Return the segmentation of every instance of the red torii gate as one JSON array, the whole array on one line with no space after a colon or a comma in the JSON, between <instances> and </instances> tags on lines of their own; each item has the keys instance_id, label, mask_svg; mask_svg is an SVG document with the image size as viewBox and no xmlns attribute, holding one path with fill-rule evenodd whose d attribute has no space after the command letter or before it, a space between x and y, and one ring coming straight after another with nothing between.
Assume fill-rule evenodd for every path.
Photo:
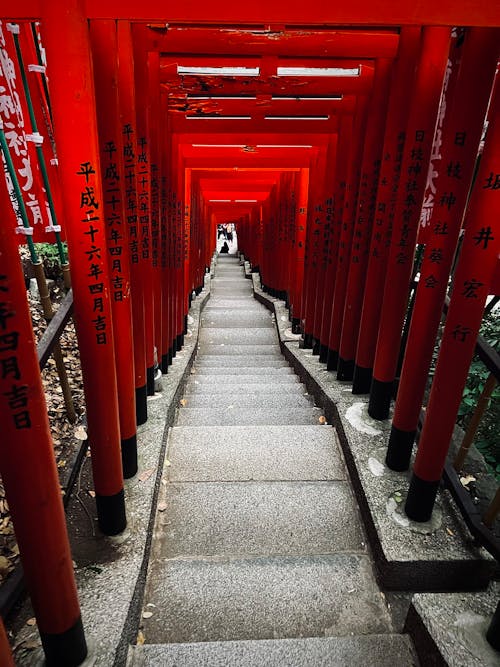
<instances>
[{"instance_id":1,"label":"red torii gate","mask_svg":"<svg viewBox=\"0 0 500 667\"><path fill-rule=\"evenodd\" d=\"M320 0L305 7L259 1L237 9L222 1L168 7L152 0L110 2L69 0L63 4L21 0L6 20L41 20L48 55L56 137L61 163L68 243L72 260L75 309L84 380L100 528L110 535L121 531L126 524L122 474L133 473L135 429L125 418L136 399L138 423L145 418L156 344L164 372L182 341L190 291L201 284L200 266L209 262L210 244L204 243L199 265L193 261L191 231L199 242L209 232L191 222L193 196L212 224L226 207L210 205L210 193L249 192L246 188L234 191L221 172L234 162L233 148L214 159L209 149L198 155L192 144L229 141L245 145L295 143L298 135L314 148L306 159L299 149L261 149L241 152L241 169L273 169L280 173L265 199L250 207L227 206L229 213L242 218L242 242L249 243L251 225L261 225L263 213L277 218L270 230L274 243L282 244L283 265L270 267L262 248L249 248L260 260L268 289L290 293L293 314L304 320L306 342L326 354L332 369L341 357L342 371L361 370L361 391L372 360L373 337L355 351L347 345L357 333L356 320L364 275L355 259L362 243L373 251L379 244L363 215L368 197L376 227L378 206L386 203L378 174L366 175L381 151L381 118L366 119L367 96L380 94L378 106L400 92L401 80L387 94L379 60L399 57L405 66L415 62L413 53L398 51L400 38L394 26L426 27L422 59L435 55L436 92L443 74L450 28L433 26L476 25L481 44L488 26L500 26L500 8L493 3L393 1L376 7L367 2L337 6ZM43 521L37 534L26 536L34 521L29 507L38 507L40 490L22 482L27 467L52 471L49 434L19 269L13 261L2 264L0 294L10 308L15 304L17 321L8 309L0 346L2 410L7 416L7 439L1 450L1 471L8 493L25 570L49 664L57 664L62 651L74 665L83 659L85 647L59 495L46 507L54 550L47 554L46 572L53 571L62 558L66 566L57 583L68 591L66 597L47 592L36 541L45 542ZM479 307L490 285L499 248L498 230L481 222L485 211L498 222L498 98L494 98L487 147L474 193L459 278L462 286L474 284L474 301L465 301L468 292L453 294L448 339L453 343L453 362L445 352L438 368L440 379L457 363L452 390L457 398L479 321ZM385 144L402 156L389 159L425 173L437 103L435 98L407 123L393 112L394 126L386 127ZM221 85L226 96L256 95L257 100L195 100L204 92L200 81L179 76L172 53L190 52L185 64L226 66L236 44L244 67L257 62L264 73L260 80L209 80L210 98ZM16 349L20 377L30 388L29 427L19 429L19 406L9 397L12 387L6 365L17 325L26 338ZM423 491L431 507L443 457L427 452L434 433L427 423L412 488ZM282 56L290 67L362 65L359 77L303 80L276 77ZM119 378L121 404L117 403L116 360L130 352L131 338L114 339L112 322L129 322L133 318L135 371ZM244 32L231 30L231 43L214 25L267 25L287 38L277 41L258 36L247 46ZM493 32L491 51L466 55L474 65L459 90L467 90L477 68L496 63L498 34ZM117 146L118 177L134 179L134 188L120 188L120 203L109 203L115 179L104 177L113 164L109 144ZM118 95L92 75L91 54L101 62L110 54L108 77L117 81ZM302 263L307 230L310 253L305 259L305 282L291 278L289 246L294 243L295 262ZM17 460L7 443L21 441L33 448L33 425L41 424L33 456ZM111 216L119 205L128 233L120 246L112 234ZM179 30L162 31L164 23L211 25L210 29L195 27L188 47ZM279 210L279 190L297 197L296 214ZM0 227L1 254L14 259L12 233ZM131 285L124 303L114 298L116 277ZM374 373L385 391L372 396L374 414L378 400L386 401L388 377ZM342 100L273 100L281 94L290 98L332 96L332 92L343 95ZM298 113L310 115L328 111L325 120L276 119ZM341 26L334 34L321 29L293 32L293 25L326 26ZM197 171L211 167L217 186L203 183ZM351 34L344 26L391 26L390 31L368 29ZM440 432L443 443L454 415L451 405ZM322 299L320 275L332 283L327 299ZM124 262L119 271L110 249L119 247ZM206 112L237 117L226 120L203 117ZM430 82L421 60L422 91ZM104 34L117 49L101 50ZM404 282L394 287L396 300L403 298ZM361 150L366 128L371 142L365 153ZM399 123L409 135L402 150ZM168 151L155 152L160 135ZM130 279L125 268L127 249L130 257ZM482 121L467 119L476 132ZM113 114L123 122L111 129ZM285 222L295 230L282 236ZM326 171L328 177L321 187L318 178ZM1 187L4 210L10 206ZM380 350L389 341L381 333ZM314 244L315 230L324 242ZM416 156L425 137L426 150ZM439 398L432 396L428 414ZM412 396L413 407L422 399Z\"/></svg>"}]
</instances>

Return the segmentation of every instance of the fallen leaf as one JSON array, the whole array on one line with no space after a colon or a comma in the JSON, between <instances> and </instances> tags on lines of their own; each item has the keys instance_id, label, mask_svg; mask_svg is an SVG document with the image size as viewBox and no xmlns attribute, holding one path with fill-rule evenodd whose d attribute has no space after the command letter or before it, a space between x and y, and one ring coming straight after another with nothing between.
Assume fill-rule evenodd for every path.
<instances>
[{"instance_id":1,"label":"fallen leaf","mask_svg":"<svg viewBox=\"0 0 500 667\"><path fill-rule=\"evenodd\" d=\"M446 528L447 532L450 536L454 536L454 532L451 529L447 528L447 530Z\"/></svg>"},{"instance_id":2,"label":"fallen leaf","mask_svg":"<svg viewBox=\"0 0 500 667\"><path fill-rule=\"evenodd\" d=\"M469 474L464 477L460 477L460 481L463 486L466 487L469 483L477 481L476 480L476 478L472 475Z\"/></svg>"},{"instance_id":3,"label":"fallen leaf","mask_svg":"<svg viewBox=\"0 0 500 667\"><path fill-rule=\"evenodd\" d=\"M143 471L138 475L138 479L143 482L148 480L152 475L155 469L151 468Z\"/></svg>"},{"instance_id":4,"label":"fallen leaf","mask_svg":"<svg viewBox=\"0 0 500 667\"><path fill-rule=\"evenodd\" d=\"M144 613L143 611L142 617L146 619L151 618L153 616L153 612L149 611L145 611Z\"/></svg>"},{"instance_id":5,"label":"fallen leaf","mask_svg":"<svg viewBox=\"0 0 500 667\"><path fill-rule=\"evenodd\" d=\"M36 618L32 617L26 621L26 625L31 626L37 625L36 624Z\"/></svg>"},{"instance_id":6,"label":"fallen leaf","mask_svg":"<svg viewBox=\"0 0 500 667\"><path fill-rule=\"evenodd\" d=\"M87 492L90 497L95 498L96 495L95 491L92 490L88 490Z\"/></svg>"},{"instance_id":7,"label":"fallen leaf","mask_svg":"<svg viewBox=\"0 0 500 667\"><path fill-rule=\"evenodd\" d=\"M167 459L165 459L165 461L164 465L167 467L171 466L171 462Z\"/></svg>"},{"instance_id":8,"label":"fallen leaf","mask_svg":"<svg viewBox=\"0 0 500 667\"><path fill-rule=\"evenodd\" d=\"M183 406L183 407L187 405L187 400L185 399L181 399L180 402L181 406Z\"/></svg>"},{"instance_id":9,"label":"fallen leaf","mask_svg":"<svg viewBox=\"0 0 500 667\"><path fill-rule=\"evenodd\" d=\"M145 638L143 633L140 629L137 636L137 645L143 645L145 642Z\"/></svg>"},{"instance_id":10,"label":"fallen leaf","mask_svg":"<svg viewBox=\"0 0 500 667\"><path fill-rule=\"evenodd\" d=\"M75 429L74 436L76 438L79 440L86 440L88 436L86 431L84 427L80 426Z\"/></svg>"},{"instance_id":11,"label":"fallen leaf","mask_svg":"<svg viewBox=\"0 0 500 667\"><path fill-rule=\"evenodd\" d=\"M324 417L326 416L320 416L319 419L319 423L322 424L326 424L327 422L326 418Z\"/></svg>"},{"instance_id":12,"label":"fallen leaf","mask_svg":"<svg viewBox=\"0 0 500 667\"><path fill-rule=\"evenodd\" d=\"M158 504L158 511L162 512L166 510L167 508L167 503L163 502Z\"/></svg>"}]
</instances>

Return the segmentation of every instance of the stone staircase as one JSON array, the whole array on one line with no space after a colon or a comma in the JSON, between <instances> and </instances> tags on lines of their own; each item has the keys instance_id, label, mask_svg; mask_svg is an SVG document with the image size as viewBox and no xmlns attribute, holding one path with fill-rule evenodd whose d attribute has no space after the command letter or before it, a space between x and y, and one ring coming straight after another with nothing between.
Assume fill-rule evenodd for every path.
<instances>
[{"instance_id":1,"label":"stone staircase","mask_svg":"<svg viewBox=\"0 0 500 667\"><path fill-rule=\"evenodd\" d=\"M270 312L253 299L251 287L236 257L219 257L210 300L203 312L198 355L180 407L176 424L169 432L166 461L161 485L141 622L142 644L129 648L129 666L242 666L365 665L399 667L416 664L408 637L394 633L384 598L376 583L359 518L333 428L322 424L321 413L282 357Z\"/></svg>"}]
</instances>

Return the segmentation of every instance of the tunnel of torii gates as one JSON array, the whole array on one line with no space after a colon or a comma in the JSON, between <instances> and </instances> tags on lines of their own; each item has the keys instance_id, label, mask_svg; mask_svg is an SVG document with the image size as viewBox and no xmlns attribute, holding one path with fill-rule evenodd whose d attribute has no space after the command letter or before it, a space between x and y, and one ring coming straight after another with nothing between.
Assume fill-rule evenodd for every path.
<instances>
[{"instance_id":1,"label":"tunnel of torii gates","mask_svg":"<svg viewBox=\"0 0 500 667\"><path fill-rule=\"evenodd\" d=\"M491 1L411 0L297 3L257 0L251 3L84 0L19 0L1 5L0 137L6 178L0 185L0 467L23 565L48 664L80 664L86 649L45 403L17 245L67 239L99 525L104 534L115 535L126 527L124 480L137 471L136 429L147 419L147 395L154 392L155 351L164 374L182 345L192 293L201 291L216 244L216 224L234 222L240 251L260 273L265 290L286 300L294 329L338 378L352 382L352 392L369 395L369 415L387 420L396 375L399 381L386 464L397 471L408 468L452 265L453 285L436 368L405 507L408 517L420 522L430 518L487 295L498 294L500 171L499 86L494 87L500 43L500 4ZM416 254L423 249L419 280L402 366L397 367Z\"/></svg>"}]
</instances>

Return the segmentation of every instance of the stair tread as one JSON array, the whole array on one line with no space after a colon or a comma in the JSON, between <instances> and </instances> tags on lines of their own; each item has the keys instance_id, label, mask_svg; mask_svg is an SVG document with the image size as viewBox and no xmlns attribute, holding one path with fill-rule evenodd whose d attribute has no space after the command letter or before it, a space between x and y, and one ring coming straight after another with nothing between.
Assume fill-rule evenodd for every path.
<instances>
[{"instance_id":1,"label":"stair tread","mask_svg":"<svg viewBox=\"0 0 500 667\"><path fill-rule=\"evenodd\" d=\"M168 432L168 456L171 466L168 470L168 478L173 481L205 481L248 480L345 479L345 470L333 430L319 425L288 425L246 426L235 425L231 426L175 426Z\"/></svg>"},{"instance_id":2,"label":"stair tread","mask_svg":"<svg viewBox=\"0 0 500 667\"><path fill-rule=\"evenodd\" d=\"M306 555L366 551L355 504L346 481L325 481L261 482L242 482L168 483L161 491L160 501L167 509L158 514L156 530L161 535L155 551L155 558L204 557L235 557L285 555Z\"/></svg>"},{"instance_id":3,"label":"stair tread","mask_svg":"<svg viewBox=\"0 0 500 667\"><path fill-rule=\"evenodd\" d=\"M154 610L152 617L143 620L145 638L152 643L281 638L303 636L321 636L337 634L386 632L390 630L390 619L374 579L368 556L355 554L336 554L325 556L279 557L242 559L153 559L150 565L151 573L144 597L145 608Z\"/></svg>"},{"instance_id":4,"label":"stair tread","mask_svg":"<svg viewBox=\"0 0 500 667\"><path fill-rule=\"evenodd\" d=\"M351 636L320 637L212 642L173 644L147 644L131 647L129 667L200 667L227 667L231 665L239 667L282 667L286 665L296 667L352 667L358 665L372 665L378 667L411 667L417 664L413 652L411 642L408 636L387 633Z\"/></svg>"},{"instance_id":5,"label":"stair tread","mask_svg":"<svg viewBox=\"0 0 500 667\"><path fill-rule=\"evenodd\" d=\"M177 423L179 425L192 425L267 424L315 424L319 422L319 417L323 415L319 408L280 408L236 407L232 410L208 408L186 408L179 409Z\"/></svg>"}]
</instances>

